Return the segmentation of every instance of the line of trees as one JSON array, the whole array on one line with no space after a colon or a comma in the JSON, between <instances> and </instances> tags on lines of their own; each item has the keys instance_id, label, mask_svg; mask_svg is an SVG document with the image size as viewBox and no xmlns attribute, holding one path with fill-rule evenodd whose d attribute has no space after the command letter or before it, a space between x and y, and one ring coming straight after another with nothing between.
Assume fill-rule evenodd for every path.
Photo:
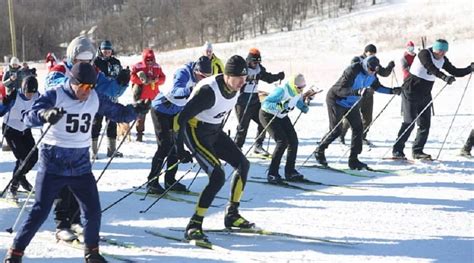
<instances>
[{"instance_id":1,"label":"line of trees","mask_svg":"<svg viewBox=\"0 0 474 263\"><path fill-rule=\"evenodd\" d=\"M89 33L91 37L97 41L108 39L113 42L116 51L124 53L138 53L146 46L162 51L200 45L207 40L214 42L227 42L248 38L278 30L289 31L302 26L302 22L308 18L316 16L322 18L335 17L343 13L351 12L354 6L375 4L375 0L14 0L14 7L17 49L21 60L33 60L42 59L47 52L63 53L69 40L81 33ZM0 0L0 4L4 7L0 9L0 31L3 35L0 39L0 55L11 55L11 44L7 0Z\"/></svg>"}]
</instances>

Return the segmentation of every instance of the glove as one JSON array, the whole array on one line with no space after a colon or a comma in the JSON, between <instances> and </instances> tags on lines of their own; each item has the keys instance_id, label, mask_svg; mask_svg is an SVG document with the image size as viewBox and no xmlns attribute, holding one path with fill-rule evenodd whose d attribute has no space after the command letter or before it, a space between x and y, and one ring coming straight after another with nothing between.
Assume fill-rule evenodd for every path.
<instances>
[{"instance_id":1,"label":"glove","mask_svg":"<svg viewBox=\"0 0 474 263\"><path fill-rule=\"evenodd\" d=\"M118 74L116 79L117 83L121 86L127 86L130 80L130 71L127 67L127 69L122 69Z\"/></svg>"},{"instance_id":2,"label":"glove","mask_svg":"<svg viewBox=\"0 0 474 263\"><path fill-rule=\"evenodd\" d=\"M132 106L137 114L141 114L143 115L147 113L149 111L151 102L149 99L145 99L147 100L141 100L137 101L134 105L133 103Z\"/></svg>"},{"instance_id":3,"label":"glove","mask_svg":"<svg viewBox=\"0 0 474 263\"><path fill-rule=\"evenodd\" d=\"M282 70L282 72L279 72L278 75L279 80L283 80L285 78L285 74Z\"/></svg>"},{"instance_id":4,"label":"glove","mask_svg":"<svg viewBox=\"0 0 474 263\"><path fill-rule=\"evenodd\" d=\"M40 114L40 116L44 121L49 123L53 125L57 123L63 116L66 113L63 108L58 108L54 107L44 111L44 112Z\"/></svg>"},{"instance_id":5,"label":"glove","mask_svg":"<svg viewBox=\"0 0 474 263\"><path fill-rule=\"evenodd\" d=\"M363 88L361 89L353 90L352 95L357 96L368 96L369 94L373 94L374 92L374 90L370 88Z\"/></svg>"},{"instance_id":6,"label":"glove","mask_svg":"<svg viewBox=\"0 0 474 263\"><path fill-rule=\"evenodd\" d=\"M303 105L305 106L301 109L302 112L306 114L309 110L309 107L307 105Z\"/></svg>"},{"instance_id":7,"label":"glove","mask_svg":"<svg viewBox=\"0 0 474 263\"><path fill-rule=\"evenodd\" d=\"M133 100L135 101L139 101L142 93L142 89L143 89L142 85L140 85L134 84L133 86L132 84L132 88Z\"/></svg>"},{"instance_id":8,"label":"glove","mask_svg":"<svg viewBox=\"0 0 474 263\"><path fill-rule=\"evenodd\" d=\"M181 163L186 163L193 162L192 156L190 152L183 149L179 149L177 155L179 156L177 156Z\"/></svg>"},{"instance_id":9,"label":"glove","mask_svg":"<svg viewBox=\"0 0 474 263\"><path fill-rule=\"evenodd\" d=\"M2 103L4 105L9 105L11 101L13 101L16 97L16 93L12 92L13 93L7 94L4 98L3 96Z\"/></svg>"},{"instance_id":10,"label":"glove","mask_svg":"<svg viewBox=\"0 0 474 263\"><path fill-rule=\"evenodd\" d=\"M448 85L451 85L456 79L452 76L445 75L442 79L446 82L447 82Z\"/></svg>"},{"instance_id":11,"label":"glove","mask_svg":"<svg viewBox=\"0 0 474 263\"><path fill-rule=\"evenodd\" d=\"M402 91L402 88L400 87L394 87L392 90L392 94L400 95Z\"/></svg>"},{"instance_id":12,"label":"glove","mask_svg":"<svg viewBox=\"0 0 474 263\"><path fill-rule=\"evenodd\" d=\"M474 72L474 62L471 62L470 68L471 66L471 71Z\"/></svg>"},{"instance_id":13,"label":"glove","mask_svg":"<svg viewBox=\"0 0 474 263\"><path fill-rule=\"evenodd\" d=\"M396 66L395 65L394 61L390 61L387 66L388 69L392 69Z\"/></svg>"}]
</instances>

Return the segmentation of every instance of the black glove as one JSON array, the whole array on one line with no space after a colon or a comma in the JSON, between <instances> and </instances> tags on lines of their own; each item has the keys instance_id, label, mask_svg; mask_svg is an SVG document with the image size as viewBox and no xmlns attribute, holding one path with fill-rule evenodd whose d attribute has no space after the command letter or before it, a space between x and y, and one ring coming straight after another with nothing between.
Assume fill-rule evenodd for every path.
<instances>
[{"instance_id":1,"label":"black glove","mask_svg":"<svg viewBox=\"0 0 474 263\"><path fill-rule=\"evenodd\" d=\"M400 95L402 91L402 88L400 87L394 87L392 90L392 94Z\"/></svg>"},{"instance_id":2,"label":"black glove","mask_svg":"<svg viewBox=\"0 0 474 263\"><path fill-rule=\"evenodd\" d=\"M16 96L16 92L11 92L12 93L5 95L7 96L3 97L3 100L2 101L3 105L9 105L11 101L15 100Z\"/></svg>"},{"instance_id":3,"label":"black glove","mask_svg":"<svg viewBox=\"0 0 474 263\"><path fill-rule=\"evenodd\" d=\"M126 69L122 69L118 74L116 79L117 83L121 86L124 86L128 84L130 80L130 71L128 67Z\"/></svg>"},{"instance_id":4,"label":"black glove","mask_svg":"<svg viewBox=\"0 0 474 263\"><path fill-rule=\"evenodd\" d=\"M471 66L471 71L474 72L474 62L471 62L470 68Z\"/></svg>"},{"instance_id":5,"label":"black glove","mask_svg":"<svg viewBox=\"0 0 474 263\"><path fill-rule=\"evenodd\" d=\"M448 85L451 85L456 79L452 76L445 75L442 79L446 82L447 82Z\"/></svg>"},{"instance_id":6,"label":"black glove","mask_svg":"<svg viewBox=\"0 0 474 263\"><path fill-rule=\"evenodd\" d=\"M282 70L282 72L279 72L278 75L279 80L283 80L285 78L285 74Z\"/></svg>"},{"instance_id":7,"label":"black glove","mask_svg":"<svg viewBox=\"0 0 474 263\"><path fill-rule=\"evenodd\" d=\"M141 100L137 101L134 105L133 103L132 106L137 114L145 114L149 111L151 102L149 99L145 99L147 100Z\"/></svg>"},{"instance_id":8,"label":"black glove","mask_svg":"<svg viewBox=\"0 0 474 263\"><path fill-rule=\"evenodd\" d=\"M352 93L352 95L357 96L366 96L370 94L373 94L374 92L374 90L370 88L363 88L361 89L353 90Z\"/></svg>"},{"instance_id":9,"label":"black glove","mask_svg":"<svg viewBox=\"0 0 474 263\"><path fill-rule=\"evenodd\" d=\"M387 69L392 70L395 66L395 62L394 61L390 61L387 66Z\"/></svg>"},{"instance_id":10,"label":"black glove","mask_svg":"<svg viewBox=\"0 0 474 263\"><path fill-rule=\"evenodd\" d=\"M193 162L192 156L190 152L183 149L179 149L177 155L179 156L177 156L181 163L186 163Z\"/></svg>"},{"instance_id":11,"label":"black glove","mask_svg":"<svg viewBox=\"0 0 474 263\"><path fill-rule=\"evenodd\" d=\"M46 122L48 122L53 125L57 123L63 116L66 112L63 108L58 108L54 107L44 111L44 112L40 114L40 117Z\"/></svg>"}]
</instances>

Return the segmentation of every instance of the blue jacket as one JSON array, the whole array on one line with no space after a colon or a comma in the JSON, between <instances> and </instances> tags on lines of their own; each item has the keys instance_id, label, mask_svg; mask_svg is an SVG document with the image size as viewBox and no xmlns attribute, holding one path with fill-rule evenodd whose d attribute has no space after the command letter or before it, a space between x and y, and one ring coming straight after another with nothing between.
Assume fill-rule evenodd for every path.
<instances>
[{"instance_id":1,"label":"blue jacket","mask_svg":"<svg viewBox=\"0 0 474 263\"><path fill-rule=\"evenodd\" d=\"M99 71L97 74L97 81L95 89L96 89L97 93L102 94L108 97L113 101L117 101L120 96L124 93L128 85L120 86L116 80L112 78L107 78L103 72ZM63 84L68 78L67 74L60 71L56 71L52 70L54 71L49 72L46 77L45 84L45 90L48 90L56 86ZM64 63L64 70L67 71L71 70L73 64Z\"/></svg>"},{"instance_id":2,"label":"blue jacket","mask_svg":"<svg viewBox=\"0 0 474 263\"><path fill-rule=\"evenodd\" d=\"M391 89L384 86L380 83L376 75L371 75L364 71L361 63L355 63L350 66L344 71L342 76L338 80L331 88L327 94L327 100L333 100L337 104L345 108L350 108L361 98L357 94L360 89L366 88L370 88L378 92L388 94L393 94Z\"/></svg>"},{"instance_id":3,"label":"blue jacket","mask_svg":"<svg viewBox=\"0 0 474 263\"><path fill-rule=\"evenodd\" d=\"M58 175L63 176L78 176L92 173L89 153L89 147L79 148L66 148L52 145L42 144L40 150L40 156L38 164L38 172ZM57 97L56 90L61 89L65 90L68 96L73 99L77 99L70 87L69 81L67 81L55 89L51 89L44 94L35 102L30 110L25 112L23 116L23 122L30 127L41 126L46 122L39 116L42 112L55 106ZM124 106L113 102L104 95L98 94L99 100L99 107L97 113L105 116L116 122L129 122L136 119L137 115L131 106ZM67 118L67 113L62 117Z\"/></svg>"},{"instance_id":4,"label":"blue jacket","mask_svg":"<svg viewBox=\"0 0 474 263\"><path fill-rule=\"evenodd\" d=\"M296 88L293 88L291 83L287 82L285 85L275 88L263 101L261 105L261 109L266 112L275 115L282 117L286 116L288 112L292 110L295 106L303 112L307 112L309 108L303 101L302 96L295 91Z\"/></svg>"},{"instance_id":5,"label":"blue jacket","mask_svg":"<svg viewBox=\"0 0 474 263\"><path fill-rule=\"evenodd\" d=\"M174 115L182 111L191 93L193 88L197 82L193 73L193 69L195 65L195 62L191 62L186 64L182 67L178 69L175 73L173 81L173 85L169 91L161 91L152 102L152 107L155 111L166 114L170 115Z\"/></svg>"}]
</instances>

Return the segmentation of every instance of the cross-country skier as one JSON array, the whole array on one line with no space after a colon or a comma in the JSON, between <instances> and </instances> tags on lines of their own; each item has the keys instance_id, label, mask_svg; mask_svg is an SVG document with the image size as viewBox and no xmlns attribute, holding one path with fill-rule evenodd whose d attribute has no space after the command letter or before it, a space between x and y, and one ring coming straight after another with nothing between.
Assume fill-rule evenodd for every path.
<instances>
[{"instance_id":1,"label":"cross-country skier","mask_svg":"<svg viewBox=\"0 0 474 263\"><path fill-rule=\"evenodd\" d=\"M240 150L228 135L222 131L222 122L224 118L235 105L239 91L244 83L247 75L247 68L246 61L238 55L234 55L226 63L224 73L202 80L193 91L190 101L186 105L178 118L179 132L177 143L178 149L178 157L183 163L192 160L191 154L184 150L183 139L201 167L209 175L209 182L204 189L199 198L195 212L186 228L185 238L191 240L207 240L207 236L203 233L202 226L203 220L208 208L225 182L225 172L219 159L223 160L230 164L235 170L232 180L230 201L226 211L224 223L226 227L249 228L255 226L240 215L238 209L246 182L249 168L249 162Z\"/></svg>"},{"instance_id":2,"label":"cross-country skier","mask_svg":"<svg viewBox=\"0 0 474 263\"><path fill-rule=\"evenodd\" d=\"M240 149L244 145L250 121L252 120L258 125L257 136L262 133L263 127L260 122L259 116L259 112L261 105L258 95L258 82L261 80L268 83L272 83L279 80L283 80L285 76L284 72L280 72L277 74L268 73L265 68L261 64L261 54L259 50L255 48L251 48L246 59L248 67L248 73L245 85L242 88L235 107L235 110L238 122L237 131L235 139L236 144ZM263 142L265 138L265 134L263 134L256 139L256 144L254 148L254 153L266 156L271 156L263 147Z\"/></svg>"},{"instance_id":3,"label":"cross-country skier","mask_svg":"<svg viewBox=\"0 0 474 263\"><path fill-rule=\"evenodd\" d=\"M23 166L20 172L18 170L31 150L33 149L35 142L30 128L25 125L22 121L22 113L25 111L30 109L33 103L39 96L37 79L32 74L23 79L22 85L20 90L13 90L12 93L5 97L3 101L3 108L0 112L0 116L4 116L3 121L4 124L3 129L4 136L14 155L17 160L13 171L13 175L17 174L12 180L10 187L10 192L15 199L20 184L26 191L31 191L32 187L25 176L34 166L38 159L38 153L36 149L31 156Z\"/></svg>"},{"instance_id":4,"label":"cross-country skier","mask_svg":"<svg viewBox=\"0 0 474 263\"><path fill-rule=\"evenodd\" d=\"M173 80L173 86L168 90L163 90L153 101L151 115L156 133L158 138L158 148L153 158L151 170L148 176L148 183L147 187L149 192L155 194L162 194L164 190L159 183L158 178L154 178L159 175L165 158L167 157L167 167L170 167L178 161L176 154L175 141L175 134L173 130L173 124L178 115L185 106L192 91L197 82L212 74L211 63L208 57L202 56L197 61L187 63L176 71ZM179 191L187 191L186 186L180 183L176 183L175 176L178 169L177 166L165 173L165 189L174 184L172 190Z\"/></svg>"},{"instance_id":5,"label":"cross-country skier","mask_svg":"<svg viewBox=\"0 0 474 263\"><path fill-rule=\"evenodd\" d=\"M455 77L462 77L467 75L474 71L474 62L464 68L457 68L453 66L446 56L449 46L447 41L443 39L439 39L434 42L432 47L421 50L415 59L410 69L410 75L405 81L402 86L402 95L403 121L397 136L398 140L393 146L392 153L394 158L405 159L404 149L405 144L415 126L410 124L420 115L417 121L418 128L417 134L412 147L412 155L414 159L431 159L431 155L427 154L423 152L424 146L428 138L431 120L431 111L427 108L422 114L422 110L432 101L431 90L437 77L440 78L450 85L455 81ZM440 70L444 70L453 76L447 75Z\"/></svg>"},{"instance_id":6,"label":"cross-country skier","mask_svg":"<svg viewBox=\"0 0 474 263\"><path fill-rule=\"evenodd\" d=\"M76 63L71 70L71 78L54 89L48 91L33 104L32 109L26 112L23 119L27 127L40 126L48 122L51 126L44 136L41 146L36 185L35 202L24 223L19 230L6 257L5 262L14 263L21 262L23 252L48 216L54 200L62 188L67 187L74 193L84 214L84 228L85 262L107 262L99 253L99 235L101 216L101 210L97 187L91 168L89 152L92 118L98 112L116 121L128 122L136 118L137 113L142 113L148 110L147 104L143 102L133 105L125 106L112 102L106 97L98 94L94 89L97 79L97 73L94 67L88 63Z\"/></svg>"},{"instance_id":7,"label":"cross-country skier","mask_svg":"<svg viewBox=\"0 0 474 263\"><path fill-rule=\"evenodd\" d=\"M328 146L340 135L342 128L340 124L344 114L352 129L352 134L350 154L348 164L350 169L365 169L367 165L359 161L358 156L362 150L363 129L360 111L360 102L363 96L374 91L389 94L400 94L401 88L397 87L392 89L385 87L381 85L376 75L379 60L374 56L368 56L359 63L355 63L345 69L342 75L327 93L326 101L328 110L329 119L330 127L329 125L330 132L324 136L314 153L316 160L322 165L327 166L325 151Z\"/></svg>"},{"instance_id":8,"label":"cross-country skier","mask_svg":"<svg viewBox=\"0 0 474 263\"><path fill-rule=\"evenodd\" d=\"M303 175L298 172L295 168L295 162L297 154L298 142L298 137L291 121L287 115L292 110L296 107L306 114L310 108L305 104L301 93L306 86L306 82L302 73L291 77L289 81L283 86L279 87L274 90L266 97L262 103L262 107L260 110L260 120L263 126L268 127L269 134L276 140L276 146L272 155L272 158L268 172L267 177L268 182L277 184L282 182L282 178L279 174L279 168L282 156L287 148L287 158L285 168L285 178L289 181L300 181L304 179Z\"/></svg>"}]
</instances>

